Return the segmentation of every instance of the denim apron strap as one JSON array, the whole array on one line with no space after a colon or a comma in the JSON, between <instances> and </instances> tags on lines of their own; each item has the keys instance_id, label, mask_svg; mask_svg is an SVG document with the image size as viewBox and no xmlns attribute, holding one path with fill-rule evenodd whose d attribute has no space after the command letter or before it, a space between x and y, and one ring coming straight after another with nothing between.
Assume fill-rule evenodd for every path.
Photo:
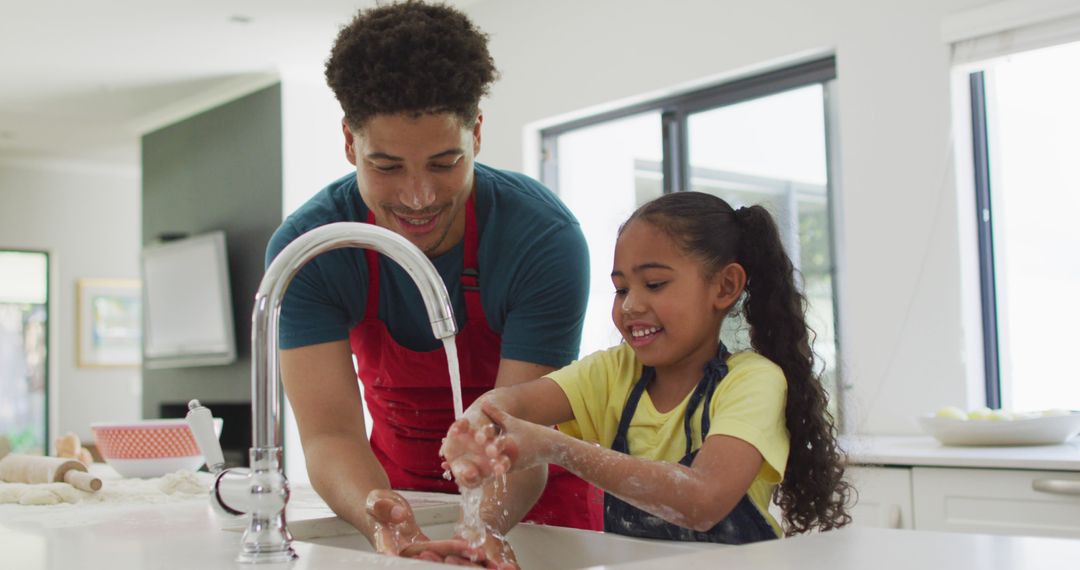
<instances>
[{"instance_id":1,"label":"denim apron strap","mask_svg":"<svg viewBox=\"0 0 1080 570\"><path fill-rule=\"evenodd\" d=\"M705 532L675 525L625 502L606 492L604 498L604 531L637 537L667 540L740 544L777 538L775 531L745 494L727 517ZM693 448L693 433L691 419L699 404L704 404L701 419L701 443L708 434L710 424L709 411L712 397L718 385L728 373L727 360L729 353L721 343L717 356L706 364L703 377L691 395L685 412L684 429L686 440L686 453L679 463L690 467L698 450ZM641 377L633 388L621 416L618 430L612 445L612 450L630 454L627 435L631 420L648 385L655 377L655 370L645 366Z\"/></svg>"}]
</instances>

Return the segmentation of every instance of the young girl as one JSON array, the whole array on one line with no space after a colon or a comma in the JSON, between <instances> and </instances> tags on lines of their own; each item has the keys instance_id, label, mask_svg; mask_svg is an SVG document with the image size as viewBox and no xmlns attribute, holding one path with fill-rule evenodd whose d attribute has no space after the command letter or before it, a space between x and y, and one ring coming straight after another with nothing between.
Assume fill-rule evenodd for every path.
<instances>
[{"instance_id":1,"label":"young girl","mask_svg":"<svg viewBox=\"0 0 1080 570\"><path fill-rule=\"evenodd\" d=\"M824 390L816 374L805 315L805 300L795 285L793 266L784 251L775 222L761 205L733 210L724 200L705 193L679 192L663 196L639 208L620 229L614 257L612 319L626 343L589 356L538 380L493 391L476 402L468 414L450 428L442 452L459 483L475 486L503 472L549 463L561 465L604 490L604 530L639 537L738 544L776 538L782 535L837 528L850 522L847 506L850 492ZM753 350L730 354L719 338L722 323L741 298ZM783 513L783 527L767 512L773 494ZM544 426L559 424L559 432Z\"/></svg>"}]
</instances>

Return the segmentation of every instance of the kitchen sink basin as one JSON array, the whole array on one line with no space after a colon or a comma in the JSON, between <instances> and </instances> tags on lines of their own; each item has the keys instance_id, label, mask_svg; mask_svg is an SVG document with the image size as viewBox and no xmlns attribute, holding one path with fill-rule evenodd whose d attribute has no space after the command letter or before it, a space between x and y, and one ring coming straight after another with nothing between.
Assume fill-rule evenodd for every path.
<instances>
[{"instance_id":1,"label":"kitchen sink basin","mask_svg":"<svg viewBox=\"0 0 1080 570\"><path fill-rule=\"evenodd\" d=\"M519 524L507 535L523 570L574 570L603 565L613 565L627 562L651 560L724 546L713 544L645 540L607 533L531 524ZM353 527L336 516L309 486L295 489L287 509L288 527L295 541L362 552L373 552L367 540ZM460 512L460 496L410 491L400 491L412 505L417 521L432 540L451 538ZM228 530L240 531L247 527L242 518L223 523ZM394 559L393 567L407 567L418 563L402 559Z\"/></svg>"},{"instance_id":2,"label":"kitchen sink basin","mask_svg":"<svg viewBox=\"0 0 1080 570\"><path fill-rule=\"evenodd\" d=\"M575 570L601 565L612 565L627 562L648 560L693 552L705 548L716 548L716 545L707 544L644 540L614 534L525 523L518 525L508 534L508 538L517 556L518 562L523 570ZM371 552L371 548L366 539L359 534L307 539L314 544ZM432 539L450 538L453 534L454 523L443 523L424 527L425 533Z\"/></svg>"}]
</instances>

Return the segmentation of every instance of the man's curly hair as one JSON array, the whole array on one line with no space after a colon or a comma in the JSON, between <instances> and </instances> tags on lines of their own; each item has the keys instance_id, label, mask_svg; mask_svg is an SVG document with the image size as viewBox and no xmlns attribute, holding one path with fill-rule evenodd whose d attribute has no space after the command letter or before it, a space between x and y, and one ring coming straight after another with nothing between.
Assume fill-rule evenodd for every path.
<instances>
[{"instance_id":1,"label":"man's curly hair","mask_svg":"<svg viewBox=\"0 0 1080 570\"><path fill-rule=\"evenodd\" d=\"M466 126L471 126L477 117L479 101L498 74L487 48L488 35L482 32L460 11L445 5L410 0L362 11L339 32L326 63L325 74L329 85L343 108L348 125L356 131L374 115L407 113L414 115L449 112L458 116Z\"/></svg>"}]
</instances>

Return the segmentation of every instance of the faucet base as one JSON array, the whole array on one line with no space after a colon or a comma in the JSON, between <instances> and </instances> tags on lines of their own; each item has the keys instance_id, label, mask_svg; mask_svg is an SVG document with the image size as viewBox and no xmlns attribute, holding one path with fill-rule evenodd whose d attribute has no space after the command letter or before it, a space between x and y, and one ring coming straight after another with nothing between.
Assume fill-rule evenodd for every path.
<instances>
[{"instance_id":1,"label":"faucet base","mask_svg":"<svg viewBox=\"0 0 1080 570\"><path fill-rule=\"evenodd\" d=\"M282 550L274 552L264 551L258 551L252 552L242 551L236 559L236 562L247 564L263 564L286 563L299 558L292 547L289 546Z\"/></svg>"}]
</instances>

